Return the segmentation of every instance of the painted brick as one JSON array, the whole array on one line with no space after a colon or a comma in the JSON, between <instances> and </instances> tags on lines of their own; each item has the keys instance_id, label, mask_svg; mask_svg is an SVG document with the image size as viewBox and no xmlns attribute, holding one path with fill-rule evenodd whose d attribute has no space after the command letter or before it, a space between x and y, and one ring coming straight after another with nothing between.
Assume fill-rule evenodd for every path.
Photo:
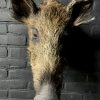
<instances>
[{"instance_id":1,"label":"painted brick","mask_svg":"<svg viewBox=\"0 0 100 100\"><path fill-rule=\"evenodd\" d=\"M27 81L21 80L0 80L0 90L3 89L26 89L27 85Z\"/></svg>"},{"instance_id":2,"label":"painted brick","mask_svg":"<svg viewBox=\"0 0 100 100\"><path fill-rule=\"evenodd\" d=\"M0 44L5 45L5 44L8 45L6 44L11 45L17 45L21 46L26 45L26 36L24 35L17 35L9 33L6 35L0 35Z\"/></svg>"},{"instance_id":3,"label":"painted brick","mask_svg":"<svg viewBox=\"0 0 100 100\"><path fill-rule=\"evenodd\" d=\"M0 33L7 33L7 25L5 24L0 24Z\"/></svg>"},{"instance_id":4,"label":"painted brick","mask_svg":"<svg viewBox=\"0 0 100 100\"><path fill-rule=\"evenodd\" d=\"M70 0L57 0L63 4L67 4Z\"/></svg>"},{"instance_id":5,"label":"painted brick","mask_svg":"<svg viewBox=\"0 0 100 100\"><path fill-rule=\"evenodd\" d=\"M0 9L0 21L16 21L12 18L11 13L8 9L7 9Z\"/></svg>"},{"instance_id":6,"label":"painted brick","mask_svg":"<svg viewBox=\"0 0 100 100\"><path fill-rule=\"evenodd\" d=\"M10 68L13 68L15 69L22 68L20 69L25 68L27 67L26 64L27 63L24 64L19 66L17 65L11 65Z\"/></svg>"},{"instance_id":7,"label":"painted brick","mask_svg":"<svg viewBox=\"0 0 100 100\"><path fill-rule=\"evenodd\" d=\"M9 93L9 97L12 98L18 98L31 99L34 97L34 91L32 90L27 91L29 90L10 90Z\"/></svg>"},{"instance_id":8,"label":"painted brick","mask_svg":"<svg viewBox=\"0 0 100 100\"><path fill-rule=\"evenodd\" d=\"M100 1L98 0L94 0L94 4L93 8L96 12L99 11L100 11L99 5L100 7Z\"/></svg>"},{"instance_id":9,"label":"painted brick","mask_svg":"<svg viewBox=\"0 0 100 100\"><path fill-rule=\"evenodd\" d=\"M92 33L94 37L99 38L100 36L100 30L99 25L94 25L91 30L91 34Z\"/></svg>"},{"instance_id":10,"label":"painted brick","mask_svg":"<svg viewBox=\"0 0 100 100\"><path fill-rule=\"evenodd\" d=\"M82 97L82 95L78 94L72 94L74 93L69 94L65 93L67 94L61 94L61 100L83 100Z\"/></svg>"},{"instance_id":11,"label":"painted brick","mask_svg":"<svg viewBox=\"0 0 100 100\"><path fill-rule=\"evenodd\" d=\"M64 76L64 81L69 82L85 82L87 77L88 76L84 73L82 73L78 71L71 70L69 71L64 72L63 78Z\"/></svg>"},{"instance_id":12,"label":"painted brick","mask_svg":"<svg viewBox=\"0 0 100 100\"><path fill-rule=\"evenodd\" d=\"M85 93L91 93L89 92L94 93L100 93L100 84L98 83L92 83L88 82L84 83L80 82L74 82L70 83L72 82L69 82L65 83L65 86L63 90L61 91L64 93L68 92L69 93L73 92L78 93L82 93L80 94Z\"/></svg>"},{"instance_id":13,"label":"painted brick","mask_svg":"<svg viewBox=\"0 0 100 100\"><path fill-rule=\"evenodd\" d=\"M34 1L39 8L40 4L41 0L34 0Z\"/></svg>"},{"instance_id":14,"label":"painted brick","mask_svg":"<svg viewBox=\"0 0 100 100\"><path fill-rule=\"evenodd\" d=\"M8 48L8 56L11 58L22 59L26 59L27 57L27 55L26 48L17 48L12 47Z\"/></svg>"},{"instance_id":15,"label":"painted brick","mask_svg":"<svg viewBox=\"0 0 100 100\"><path fill-rule=\"evenodd\" d=\"M0 47L0 57L7 57L8 53L7 52L7 48L5 47Z\"/></svg>"},{"instance_id":16,"label":"painted brick","mask_svg":"<svg viewBox=\"0 0 100 100\"><path fill-rule=\"evenodd\" d=\"M88 81L91 82L95 82L100 83L100 73L91 73L93 74L88 74ZM99 71L100 71L100 70L99 69Z\"/></svg>"},{"instance_id":17,"label":"painted brick","mask_svg":"<svg viewBox=\"0 0 100 100\"><path fill-rule=\"evenodd\" d=\"M71 93L72 92L79 93L83 93L87 92L88 84L79 82L66 82L65 85L64 90L63 88L62 93L67 93L65 92Z\"/></svg>"},{"instance_id":18,"label":"painted brick","mask_svg":"<svg viewBox=\"0 0 100 100\"><path fill-rule=\"evenodd\" d=\"M0 69L6 69L10 66L6 66L0 65Z\"/></svg>"},{"instance_id":19,"label":"painted brick","mask_svg":"<svg viewBox=\"0 0 100 100\"><path fill-rule=\"evenodd\" d=\"M84 94L83 99L84 100L100 100L100 94L93 94L89 93L91 94Z\"/></svg>"},{"instance_id":20,"label":"painted brick","mask_svg":"<svg viewBox=\"0 0 100 100\"><path fill-rule=\"evenodd\" d=\"M89 82L88 85L87 89L87 93L95 93L100 94L100 83L96 82L98 83L94 82Z\"/></svg>"},{"instance_id":21,"label":"painted brick","mask_svg":"<svg viewBox=\"0 0 100 100\"><path fill-rule=\"evenodd\" d=\"M7 8L10 9L12 8L11 1L12 0L8 0L6 1L7 3Z\"/></svg>"},{"instance_id":22,"label":"painted brick","mask_svg":"<svg viewBox=\"0 0 100 100\"><path fill-rule=\"evenodd\" d=\"M20 35L10 34L10 32L7 36L8 39L7 44L13 45L17 45L21 46L26 45L26 36L24 35Z\"/></svg>"},{"instance_id":23,"label":"painted brick","mask_svg":"<svg viewBox=\"0 0 100 100\"><path fill-rule=\"evenodd\" d=\"M100 17L99 16L100 12L95 12L94 16L95 14L95 19L92 23L94 24L92 25L100 25Z\"/></svg>"},{"instance_id":24,"label":"painted brick","mask_svg":"<svg viewBox=\"0 0 100 100\"><path fill-rule=\"evenodd\" d=\"M33 82L31 80L28 84L28 89L33 90Z\"/></svg>"},{"instance_id":25,"label":"painted brick","mask_svg":"<svg viewBox=\"0 0 100 100\"><path fill-rule=\"evenodd\" d=\"M4 69L0 69L0 79L3 79L7 77L7 71Z\"/></svg>"},{"instance_id":26,"label":"painted brick","mask_svg":"<svg viewBox=\"0 0 100 100\"><path fill-rule=\"evenodd\" d=\"M7 98L8 94L8 90L0 90L0 98Z\"/></svg>"},{"instance_id":27,"label":"painted brick","mask_svg":"<svg viewBox=\"0 0 100 100\"><path fill-rule=\"evenodd\" d=\"M100 73L100 50L96 50L95 55L95 61L96 59L95 68L95 72ZM100 42L99 44L98 42L98 48L99 46ZM97 45L97 44L96 43L96 45ZM97 76L96 77L97 79ZM99 79L98 78L98 80L99 80Z\"/></svg>"},{"instance_id":28,"label":"painted brick","mask_svg":"<svg viewBox=\"0 0 100 100\"><path fill-rule=\"evenodd\" d=\"M12 59L4 58L0 58L0 66L12 66L10 67L19 66L23 66L21 67L26 66L26 60L20 59Z\"/></svg>"},{"instance_id":29,"label":"painted brick","mask_svg":"<svg viewBox=\"0 0 100 100\"><path fill-rule=\"evenodd\" d=\"M24 34L28 33L27 32L27 29L24 25L20 24L9 24L8 27L8 32L11 33Z\"/></svg>"},{"instance_id":30,"label":"painted brick","mask_svg":"<svg viewBox=\"0 0 100 100\"><path fill-rule=\"evenodd\" d=\"M8 38L7 40L7 35L0 35L0 44L4 45L7 44Z\"/></svg>"},{"instance_id":31,"label":"painted brick","mask_svg":"<svg viewBox=\"0 0 100 100\"><path fill-rule=\"evenodd\" d=\"M95 67L96 72L100 72L100 62L96 62Z\"/></svg>"},{"instance_id":32,"label":"painted brick","mask_svg":"<svg viewBox=\"0 0 100 100\"><path fill-rule=\"evenodd\" d=\"M9 70L8 78L13 79L21 79L28 80L32 80L32 77L31 70L27 69L18 69L14 70Z\"/></svg>"},{"instance_id":33,"label":"painted brick","mask_svg":"<svg viewBox=\"0 0 100 100\"><path fill-rule=\"evenodd\" d=\"M0 7L2 8L6 7L6 1L4 0L0 0Z\"/></svg>"}]
</instances>

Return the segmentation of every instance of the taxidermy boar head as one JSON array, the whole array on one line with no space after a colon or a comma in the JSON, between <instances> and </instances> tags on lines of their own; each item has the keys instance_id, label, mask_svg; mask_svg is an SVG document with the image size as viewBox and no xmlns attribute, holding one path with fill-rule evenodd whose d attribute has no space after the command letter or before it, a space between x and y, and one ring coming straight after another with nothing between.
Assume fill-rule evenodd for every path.
<instances>
[{"instance_id":1,"label":"taxidermy boar head","mask_svg":"<svg viewBox=\"0 0 100 100\"><path fill-rule=\"evenodd\" d=\"M89 21L94 20L94 16L93 18L90 14L91 14L92 3L93 4L92 0L72 0L67 4L62 4L56 0L44 0L40 7L37 7L34 1L35 0L10 0L12 1L12 5L14 18L21 22L22 22L27 25L28 29L29 42L28 49L30 53L29 57L30 59L30 63L32 67L33 81L34 88L36 93L34 100L58 100L59 98L57 94L59 85L60 85L62 77L61 73L63 68L62 67L60 63L59 49L59 38L60 36L63 32L65 28L69 28L69 26L78 26L81 24L91 22Z\"/></svg>"}]
</instances>

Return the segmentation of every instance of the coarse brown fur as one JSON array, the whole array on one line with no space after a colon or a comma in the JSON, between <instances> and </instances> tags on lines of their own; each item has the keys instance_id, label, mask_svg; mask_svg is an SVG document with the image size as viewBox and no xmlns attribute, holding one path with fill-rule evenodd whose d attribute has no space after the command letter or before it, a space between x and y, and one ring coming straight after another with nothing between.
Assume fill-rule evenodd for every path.
<instances>
[{"instance_id":1,"label":"coarse brown fur","mask_svg":"<svg viewBox=\"0 0 100 100\"><path fill-rule=\"evenodd\" d=\"M72 0L68 5L64 5L60 3L55 0L50 0L43 2L43 3L40 8L37 8L35 4L32 0L12 0L14 15L16 19L20 21L25 23L28 27L29 44L28 49L29 53L30 63L32 67L33 78L34 86L36 93L36 95L40 95L42 94L41 90L42 91L46 91L45 87L48 88L53 92L53 96L54 95L54 91L52 91L52 88L55 88L56 83L58 84L59 83L53 81L53 77L56 81L57 78L59 80L61 76L61 69L59 53L59 37L63 31L65 27L73 26L77 26L83 23L86 23L94 19L90 14L90 10L92 5L92 1L90 0ZM33 43L32 39L33 37L33 29L34 27L37 31L39 36L39 42ZM34 99L37 100L56 100L55 98L51 99L47 97L44 97L41 99L41 96L39 98L37 97ZM74 14L74 9L78 7L78 9L80 9L76 15L72 15ZM46 85L48 84L52 84L50 85ZM44 84L46 84L45 86L44 87ZM20 11L21 9L21 13Z\"/></svg>"}]
</instances>

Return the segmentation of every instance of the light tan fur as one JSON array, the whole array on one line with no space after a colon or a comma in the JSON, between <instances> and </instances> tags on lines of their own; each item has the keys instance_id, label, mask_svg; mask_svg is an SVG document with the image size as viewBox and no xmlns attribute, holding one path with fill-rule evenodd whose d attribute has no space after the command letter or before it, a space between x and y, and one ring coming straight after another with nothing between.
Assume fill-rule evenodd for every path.
<instances>
[{"instance_id":1,"label":"light tan fur","mask_svg":"<svg viewBox=\"0 0 100 100\"><path fill-rule=\"evenodd\" d=\"M69 18L67 16L65 7L60 4L56 4L55 2L55 4L42 7L42 10L36 18L37 19L33 18L37 21L36 22L32 22L32 20L30 17L31 23L29 22L27 22L29 27L29 45L28 49L31 54L30 55L30 62L32 66L32 70L34 77L33 79L36 84L35 83L35 88L39 88L40 83L41 79L42 78L44 73L46 72L53 73L57 70L57 64L59 64L59 59L60 61L59 55L57 53L58 48L59 50L58 45L58 39L61 33L62 33ZM33 26L37 29L38 29L39 34L40 38L40 43L38 43L34 45L32 39L33 34L32 30Z\"/></svg>"}]
</instances>

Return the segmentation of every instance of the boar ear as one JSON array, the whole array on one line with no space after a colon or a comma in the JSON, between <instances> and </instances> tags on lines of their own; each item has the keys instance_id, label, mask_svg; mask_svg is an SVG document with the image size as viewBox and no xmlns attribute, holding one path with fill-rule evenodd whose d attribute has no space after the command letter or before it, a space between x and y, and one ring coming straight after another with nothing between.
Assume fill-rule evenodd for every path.
<instances>
[{"instance_id":1,"label":"boar ear","mask_svg":"<svg viewBox=\"0 0 100 100\"><path fill-rule=\"evenodd\" d=\"M67 10L70 14L71 13L70 21L72 25L73 24L74 26L78 26L82 24L87 23L95 19L96 18L92 16L92 10L93 0L72 0L69 4L67 8Z\"/></svg>"},{"instance_id":2,"label":"boar ear","mask_svg":"<svg viewBox=\"0 0 100 100\"><path fill-rule=\"evenodd\" d=\"M11 0L12 4L13 14L14 18L20 21L23 21L23 19L27 18L32 14L36 15L35 14L37 13L38 9L33 1L34 0Z\"/></svg>"}]
</instances>

